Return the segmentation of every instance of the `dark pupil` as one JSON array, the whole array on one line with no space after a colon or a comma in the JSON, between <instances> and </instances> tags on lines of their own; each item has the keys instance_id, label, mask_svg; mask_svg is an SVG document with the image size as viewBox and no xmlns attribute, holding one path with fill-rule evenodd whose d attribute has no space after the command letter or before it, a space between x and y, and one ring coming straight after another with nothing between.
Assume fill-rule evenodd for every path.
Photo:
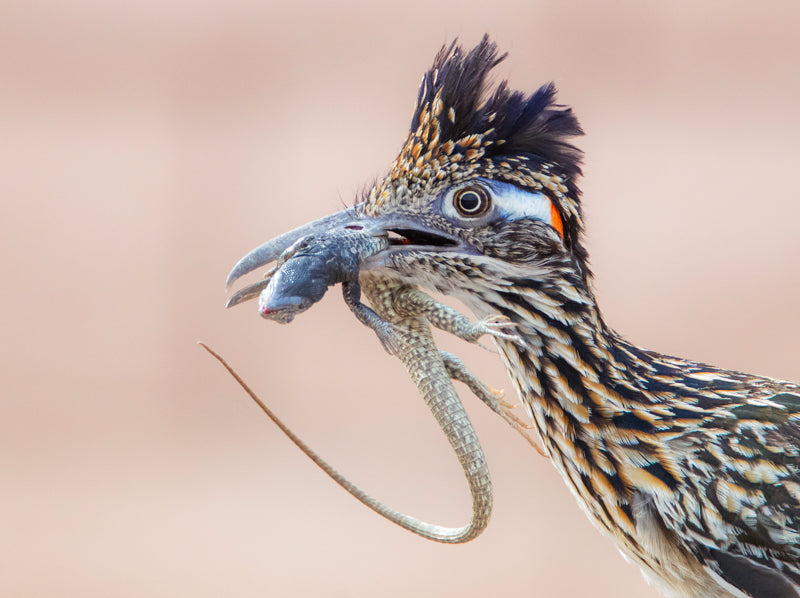
<instances>
[{"instance_id":1,"label":"dark pupil","mask_svg":"<svg viewBox=\"0 0 800 598\"><path fill-rule=\"evenodd\" d=\"M463 211L469 213L477 211L481 204L481 198L477 192L469 191L462 194L459 198L459 204L462 210Z\"/></svg>"}]
</instances>

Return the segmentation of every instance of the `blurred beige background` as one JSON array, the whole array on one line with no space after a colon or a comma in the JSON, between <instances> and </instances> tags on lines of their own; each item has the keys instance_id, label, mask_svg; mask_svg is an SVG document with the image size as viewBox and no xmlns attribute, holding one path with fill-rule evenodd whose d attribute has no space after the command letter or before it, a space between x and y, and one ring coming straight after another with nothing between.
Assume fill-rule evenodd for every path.
<instances>
[{"instance_id":1,"label":"blurred beige background","mask_svg":"<svg viewBox=\"0 0 800 598\"><path fill-rule=\"evenodd\" d=\"M0 596L333 596L657 596L587 521L552 468L471 396L463 395L490 459L496 490L495 518L484 536L463 547L426 542L382 520L340 490L292 446L195 342L203 339L225 355L289 424L352 479L394 506L437 523L459 525L470 514L466 485L445 441L401 368L351 316L336 291L289 327L261 321L252 305L225 312L223 282L233 262L265 239L338 208L390 163L404 138L419 78L440 45L457 35L471 45L487 30L512 56L498 71L527 92L551 78L559 84L561 100L574 106L587 133L584 190L597 292L608 321L630 339L650 348L757 373L800 380L800 191L796 188L800 129L800 6L797 2L607 3L450 1L377 4L367 0L319 4L241 0L146 0L134 2L4 0L0 5L0 244L2 255L0 394ZM444 338L491 385L512 389L495 355Z\"/></svg>"}]
</instances>

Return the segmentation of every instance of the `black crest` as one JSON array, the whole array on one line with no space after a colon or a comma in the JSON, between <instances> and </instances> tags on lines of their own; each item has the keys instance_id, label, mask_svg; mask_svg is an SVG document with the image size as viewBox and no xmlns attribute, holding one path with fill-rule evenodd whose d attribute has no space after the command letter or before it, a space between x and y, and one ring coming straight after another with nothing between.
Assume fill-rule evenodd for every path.
<instances>
[{"instance_id":1,"label":"black crest","mask_svg":"<svg viewBox=\"0 0 800 598\"><path fill-rule=\"evenodd\" d=\"M571 182L581 173L580 167L582 152L568 141L570 137L582 135L583 131L571 109L555 103L556 89L553 83L546 84L530 95L509 89L506 80L492 89L489 78L490 71L506 58L506 54L498 55L497 45L486 35L476 47L466 53L455 41L448 47L443 47L437 55L431 68L423 77L411 126L412 130L417 127L422 110L433 103L438 95L444 106L444 112L439 118L441 140L456 140L474 134L484 134L492 129L489 139L505 140L502 144L490 146L487 157L516 155L540 164L550 164Z\"/></svg>"}]
</instances>

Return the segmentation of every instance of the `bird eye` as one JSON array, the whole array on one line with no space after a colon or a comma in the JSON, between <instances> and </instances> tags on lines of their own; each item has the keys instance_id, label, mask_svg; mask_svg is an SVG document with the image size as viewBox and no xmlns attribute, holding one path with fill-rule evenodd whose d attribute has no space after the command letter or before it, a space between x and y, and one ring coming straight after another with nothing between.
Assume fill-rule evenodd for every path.
<instances>
[{"instance_id":1,"label":"bird eye","mask_svg":"<svg viewBox=\"0 0 800 598\"><path fill-rule=\"evenodd\" d=\"M474 217L479 216L486 212L490 205L490 196L486 189L478 185L462 188L454 194L453 199L454 206L460 215L468 217Z\"/></svg>"}]
</instances>

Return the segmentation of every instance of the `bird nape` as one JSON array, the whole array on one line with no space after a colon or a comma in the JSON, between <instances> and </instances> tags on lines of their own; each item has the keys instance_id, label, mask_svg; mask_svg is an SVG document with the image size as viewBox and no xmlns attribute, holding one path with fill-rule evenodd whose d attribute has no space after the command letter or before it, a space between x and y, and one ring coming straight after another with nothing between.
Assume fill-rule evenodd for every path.
<instances>
[{"instance_id":1,"label":"bird nape","mask_svg":"<svg viewBox=\"0 0 800 598\"><path fill-rule=\"evenodd\" d=\"M408 138L387 176L375 184L355 207L284 235L249 254L232 270L228 283L275 259L297 239L339 229L366 231L387 241L338 278L328 277L326 284L350 282L349 305L358 306L359 283L377 316L399 340L391 349L413 373L425 397L451 394L450 377L466 383L493 409L512 422L506 408L460 364L427 343L430 323L474 342L482 333L491 333L546 453L590 519L669 596L779 598L800 596L800 385L731 371L641 349L623 339L605 324L594 296L584 246L579 186L581 154L571 140L583 132L571 110L555 103L555 87L549 83L530 95L509 89L505 82L490 87L488 73L504 58L486 36L473 50L465 51L456 42L441 50L422 80ZM417 520L381 513L416 532L441 541L465 541L480 533L489 517L491 493L486 468L461 459L473 491L473 526L448 534L414 527ZM453 445L461 458L465 450L482 462L479 444L464 413L446 411L440 422L451 440L467 429L469 438ZM474 324L420 292L418 286L457 297L482 320ZM257 283L239 301L255 297L266 283Z\"/></svg>"}]
</instances>

